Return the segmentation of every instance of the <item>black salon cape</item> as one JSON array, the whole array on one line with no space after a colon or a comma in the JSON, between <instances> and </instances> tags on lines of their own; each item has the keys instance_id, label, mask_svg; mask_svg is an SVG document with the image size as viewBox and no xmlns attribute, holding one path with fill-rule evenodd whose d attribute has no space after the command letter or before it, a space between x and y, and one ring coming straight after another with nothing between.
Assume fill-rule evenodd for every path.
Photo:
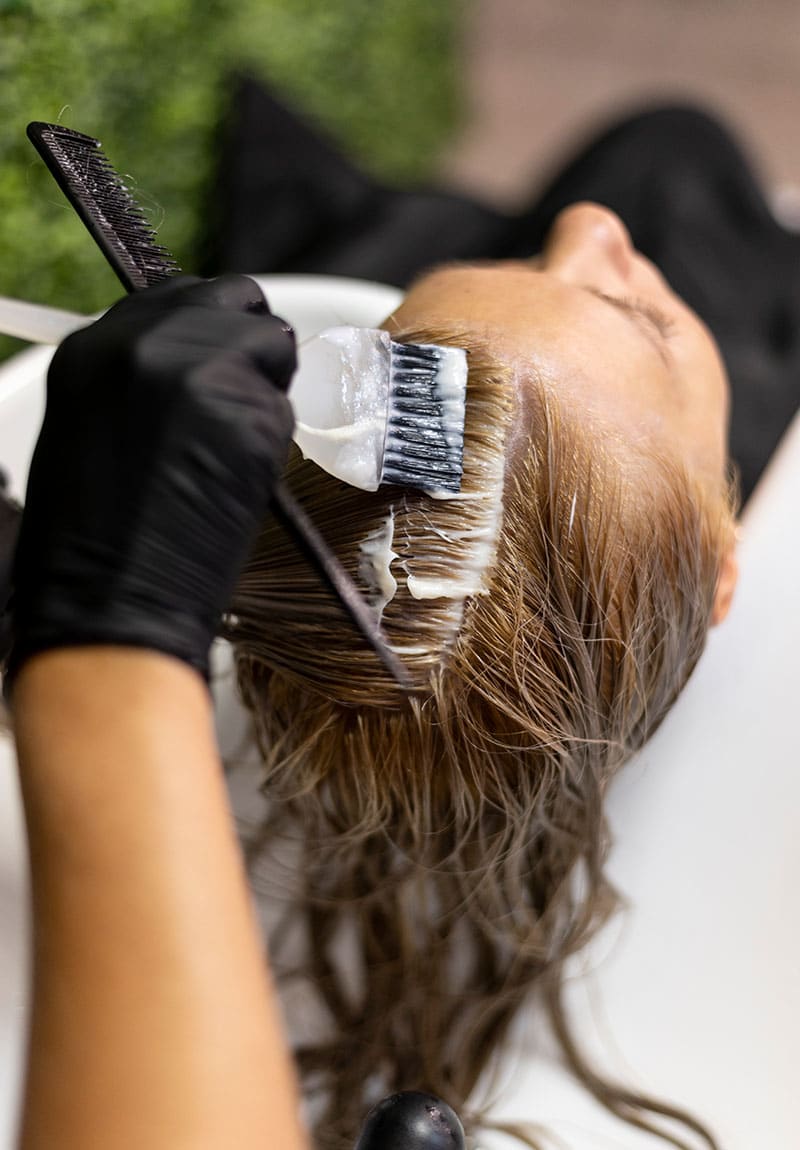
<instances>
[{"instance_id":1,"label":"black salon cape","mask_svg":"<svg viewBox=\"0 0 800 1150\"><path fill-rule=\"evenodd\" d=\"M220 134L218 169L204 242L204 272L318 273L356 277L404 287L424 268L451 259L526 258L537 251L557 211L581 199L609 205L626 222L636 247L656 263L678 294L707 322L720 346L733 387L731 453L740 470L743 495L746 499L800 402L800 237L776 222L744 153L729 131L706 113L688 106L658 107L627 117L587 143L526 211L510 217L463 196L435 189L397 190L376 183L253 78L237 80L230 114Z\"/></svg>"}]
</instances>

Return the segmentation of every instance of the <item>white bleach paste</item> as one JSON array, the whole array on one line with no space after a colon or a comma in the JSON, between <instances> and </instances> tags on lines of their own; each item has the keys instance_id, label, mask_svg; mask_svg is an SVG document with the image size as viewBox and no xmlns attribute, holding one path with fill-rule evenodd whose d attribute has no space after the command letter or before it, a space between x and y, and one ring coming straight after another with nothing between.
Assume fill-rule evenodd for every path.
<instances>
[{"instance_id":1,"label":"white bleach paste","mask_svg":"<svg viewBox=\"0 0 800 1150\"><path fill-rule=\"evenodd\" d=\"M391 651L401 657L422 656L431 656L431 647L426 645L405 646L401 646L389 643L388 646Z\"/></svg>"},{"instance_id":2,"label":"white bleach paste","mask_svg":"<svg viewBox=\"0 0 800 1150\"><path fill-rule=\"evenodd\" d=\"M485 593L485 574L494 561L502 513L503 470L502 459L490 477L491 489L462 498L469 499L482 498L486 505L481 525L463 530L446 531L430 526L431 533L444 544L457 547L460 558L458 566L443 577L433 578L414 575L408 562L403 563L408 591L417 601L446 598L462 602L467 597Z\"/></svg>"},{"instance_id":3,"label":"white bleach paste","mask_svg":"<svg viewBox=\"0 0 800 1150\"><path fill-rule=\"evenodd\" d=\"M389 515L379 527L368 533L359 546L361 554L359 562L359 573L368 588L371 606L377 611L379 621L386 606L393 598L397 590L397 581L391 572L391 564L399 556L391 549L394 533L394 513L392 508Z\"/></svg>"},{"instance_id":4,"label":"white bleach paste","mask_svg":"<svg viewBox=\"0 0 800 1150\"><path fill-rule=\"evenodd\" d=\"M458 548L461 554L460 565L445 577L433 578L416 576L410 571L408 560L400 564L406 575L405 583L411 596L416 600L449 599L462 602L466 597L482 593L484 574L494 560L502 503L497 492L491 494L495 501L484 526L450 532L430 525L431 534L445 544ZM380 619L386 606L395 597L398 582L391 570L391 564L400 556L392 549L395 516L393 508L379 527L368 533L360 544L359 574L366 584L371 603Z\"/></svg>"}]
</instances>

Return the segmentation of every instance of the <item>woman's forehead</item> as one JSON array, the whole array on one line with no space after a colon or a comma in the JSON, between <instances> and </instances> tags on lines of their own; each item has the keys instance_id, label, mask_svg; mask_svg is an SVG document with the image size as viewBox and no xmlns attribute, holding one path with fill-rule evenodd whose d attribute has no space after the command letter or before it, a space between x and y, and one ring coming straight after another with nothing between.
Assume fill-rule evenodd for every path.
<instances>
[{"instance_id":1,"label":"woman's forehead","mask_svg":"<svg viewBox=\"0 0 800 1150\"><path fill-rule=\"evenodd\" d=\"M523 409L531 386L544 387L575 411L575 416L595 425L620 446L671 451L710 474L722 473L725 465L728 406L727 383L715 343L693 313L668 292L654 302L613 294L595 284L571 282L524 261L447 264L431 270L414 284L390 321L400 327L452 325L463 329L511 368L519 382Z\"/></svg>"}]
</instances>

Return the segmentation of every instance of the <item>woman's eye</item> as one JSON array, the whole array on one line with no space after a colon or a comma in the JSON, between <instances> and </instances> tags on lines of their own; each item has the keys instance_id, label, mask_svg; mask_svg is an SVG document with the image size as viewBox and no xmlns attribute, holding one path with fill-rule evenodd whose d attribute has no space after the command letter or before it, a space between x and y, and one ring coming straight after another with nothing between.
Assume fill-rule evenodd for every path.
<instances>
[{"instance_id":1,"label":"woman's eye","mask_svg":"<svg viewBox=\"0 0 800 1150\"><path fill-rule=\"evenodd\" d=\"M659 309L646 301L638 299L624 300L626 305L646 318L656 329L663 338L667 339L674 335L678 324L675 319L667 315Z\"/></svg>"}]
</instances>

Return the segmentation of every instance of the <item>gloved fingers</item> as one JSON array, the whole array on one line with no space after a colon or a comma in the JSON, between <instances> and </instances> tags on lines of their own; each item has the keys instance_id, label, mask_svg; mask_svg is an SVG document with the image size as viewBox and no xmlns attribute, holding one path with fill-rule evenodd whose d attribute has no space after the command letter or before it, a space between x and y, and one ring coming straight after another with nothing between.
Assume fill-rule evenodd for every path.
<instances>
[{"instance_id":1,"label":"gloved fingers","mask_svg":"<svg viewBox=\"0 0 800 1150\"><path fill-rule=\"evenodd\" d=\"M269 326L241 328L244 338L239 348L250 355L275 386L286 391L297 366L294 333L292 326L278 316L274 316L260 287L250 276L228 273L212 279L189 285L181 297L181 302L187 306L224 308L262 317L268 316L272 322Z\"/></svg>"},{"instance_id":2,"label":"gloved fingers","mask_svg":"<svg viewBox=\"0 0 800 1150\"><path fill-rule=\"evenodd\" d=\"M201 276L181 274L166 279L141 291L122 297L117 306L122 305L125 300L143 302L147 300L157 300L165 302L172 297L180 297L189 289L204 282ZM131 306L130 302L127 306Z\"/></svg>"},{"instance_id":3,"label":"gloved fingers","mask_svg":"<svg viewBox=\"0 0 800 1150\"><path fill-rule=\"evenodd\" d=\"M143 302L149 300L178 305L228 309L260 315L270 314L270 309L261 288L252 277L236 273L226 273L208 280L194 275L178 275L165 280L141 292L134 293L132 299Z\"/></svg>"},{"instance_id":4,"label":"gloved fingers","mask_svg":"<svg viewBox=\"0 0 800 1150\"><path fill-rule=\"evenodd\" d=\"M288 387L297 365L295 339L291 327L278 317L268 314L257 316L224 309L213 313L202 307L186 306L166 313L161 320L138 338L136 350L137 364L153 379L174 377L176 369L185 370L196 364L208 362L210 353L218 351L225 360L234 355L242 356L275 387L284 392Z\"/></svg>"},{"instance_id":5,"label":"gloved fingers","mask_svg":"<svg viewBox=\"0 0 800 1150\"><path fill-rule=\"evenodd\" d=\"M188 284L180 293L180 302L188 306L230 309L257 315L272 314L260 286L251 277L234 273L227 273L217 277Z\"/></svg>"},{"instance_id":6,"label":"gloved fingers","mask_svg":"<svg viewBox=\"0 0 800 1150\"><path fill-rule=\"evenodd\" d=\"M209 280L190 275L175 276L140 292L124 297L114 305L97 322L106 326L119 320L131 327L137 320L144 326L153 314L157 315L167 310L185 306L242 312L259 316L270 315L271 311L260 287L251 277L230 273Z\"/></svg>"},{"instance_id":7,"label":"gloved fingers","mask_svg":"<svg viewBox=\"0 0 800 1150\"><path fill-rule=\"evenodd\" d=\"M194 442L202 444L201 451L213 446L218 458L228 458L240 480L250 485L251 496L264 510L269 492L284 470L294 425L294 413L287 397L274 388L260 388L254 397L252 368L240 357L232 357L225 362L225 372L220 372L218 364L207 363L200 366L193 378L193 386L200 389L204 402L194 410L192 421ZM258 491L264 491L263 504L258 499Z\"/></svg>"},{"instance_id":8,"label":"gloved fingers","mask_svg":"<svg viewBox=\"0 0 800 1150\"><path fill-rule=\"evenodd\" d=\"M249 330L243 332L242 349L268 378L275 387L284 392L288 389L297 367L296 341L293 328L279 317L271 315L249 325Z\"/></svg>"},{"instance_id":9,"label":"gloved fingers","mask_svg":"<svg viewBox=\"0 0 800 1150\"><path fill-rule=\"evenodd\" d=\"M91 349L91 360L96 363L106 360L113 364L141 331L145 331L177 306L187 291L205 282L198 276L180 275L166 280L142 291L125 296L118 300L95 321L74 331L63 340L55 352L54 363L65 359L68 363L74 355L81 357L85 348Z\"/></svg>"}]
</instances>

